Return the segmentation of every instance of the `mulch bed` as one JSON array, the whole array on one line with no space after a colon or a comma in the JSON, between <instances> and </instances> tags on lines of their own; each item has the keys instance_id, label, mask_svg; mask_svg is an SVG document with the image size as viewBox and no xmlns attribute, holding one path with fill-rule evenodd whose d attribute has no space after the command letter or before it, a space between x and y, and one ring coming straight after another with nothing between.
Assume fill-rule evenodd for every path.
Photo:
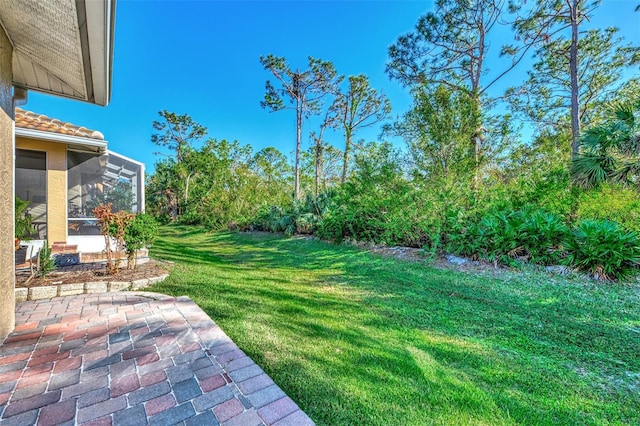
<instances>
[{"instance_id":1,"label":"mulch bed","mask_svg":"<svg viewBox=\"0 0 640 426\"><path fill-rule=\"evenodd\" d=\"M104 263L91 263L69 266L59 267L53 272L42 278L34 277L29 280L30 275L29 271L16 271L16 288L25 288L41 286L90 282L113 281L132 281L140 279L156 277L165 274L170 273L173 265L167 262L162 262L151 259L148 262L137 265L134 270L124 269L120 269L117 275L108 275Z\"/></svg>"}]
</instances>

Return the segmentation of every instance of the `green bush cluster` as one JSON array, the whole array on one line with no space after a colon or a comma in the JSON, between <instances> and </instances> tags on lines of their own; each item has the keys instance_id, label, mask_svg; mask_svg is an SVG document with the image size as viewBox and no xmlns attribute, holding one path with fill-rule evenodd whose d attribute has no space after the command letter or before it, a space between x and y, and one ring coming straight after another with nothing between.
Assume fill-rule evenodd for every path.
<instances>
[{"instance_id":1,"label":"green bush cluster","mask_svg":"<svg viewBox=\"0 0 640 426\"><path fill-rule=\"evenodd\" d=\"M317 233L322 238L340 241L347 239L356 239L393 245L403 241L403 235L407 234L409 222L397 220L402 214L403 204L400 200L403 196L400 194L396 197L380 192L363 193L358 196L351 196L353 191L343 190L336 194L335 207L328 210ZM419 234L414 234L413 238L420 238Z\"/></svg>"},{"instance_id":2,"label":"green bush cluster","mask_svg":"<svg viewBox=\"0 0 640 426\"><path fill-rule=\"evenodd\" d=\"M594 276L608 280L626 278L634 273L640 262L640 239L636 232L626 230L614 222L606 220L584 220L579 223L572 233L566 244L568 255L566 259L566 263L581 270L587 271Z\"/></svg>"},{"instance_id":3,"label":"green bush cluster","mask_svg":"<svg viewBox=\"0 0 640 426\"><path fill-rule=\"evenodd\" d=\"M295 202L290 206L285 208L278 206L263 206L252 220L241 224L241 229L251 229L272 232L281 232L287 235L300 234L313 234L315 233L322 214L326 208L330 194L322 194L316 198L309 196L303 201Z\"/></svg>"},{"instance_id":4,"label":"green bush cluster","mask_svg":"<svg viewBox=\"0 0 640 426\"><path fill-rule=\"evenodd\" d=\"M434 214L434 202L426 198L420 198L418 192L411 189L407 182L397 182L388 187L378 187L360 191L347 183L343 189L337 192L330 207L319 222L317 234L321 238L340 242L346 239L365 241L393 246L398 245L410 247L425 247L437 246L439 241L439 229L443 227L443 218L438 214Z\"/></svg>"},{"instance_id":5,"label":"green bush cluster","mask_svg":"<svg viewBox=\"0 0 640 426\"><path fill-rule=\"evenodd\" d=\"M627 230L612 221L604 220L582 220L571 230L560 216L540 210L521 210L517 211L496 213L484 217L476 223L471 223L462 233L450 236L449 250L455 253L491 261L504 265L513 265L516 260L524 260L537 264L548 265L561 263L603 279L610 280L625 278L634 272L640 263L640 239L636 232Z\"/></svg>"},{"instance_id":6,"label":"green bush cluster","mask_svg":"<svg viewBox=\"0 0 640 426\"><path fill-rule=\"evenodd\" d=\"M416 204L405 204L406 198L396 193L396 197L376 198L376 203L362 205L337 202L334 208L329 209L318 226L318 236L340 242L346 238L383 244L422 247L431 255L442 251L493 262L497 265L516 266L524 262L543 265L564 264L602 279L613 280L625 278L635 272L640 263L640 239L637 233L608 220L581 220L572 228L564 217L558 214L531 207L514 210L491 211L480 215L452 206L439 212L431 205L433 213L429 220L414 213Z\"/></svg>"},{"instance_id":7,"label":"green bush cluster","mask_svg":"<svg viewBox=\"0 0 640 426\"><path fill-rule=\"evenodd\" d=\"M130 223L125 229L123 239L130 269L132 269L135 265L135 255L136 251L150 246L154 241L158 234L158 223L154 217L145 213L140 213L135 215Z\"/></svg>"},{"instance_id":8,"label":"green bush cluster","mask_svg":"<svg viewBox=\"0 0 640 426\"><path fill-rule=\"evenodd\" d=\"M594 189L582 192L578 198L578 202L576 210L576 219L591 219L610 220L616 222L625 228L636 232L640 232L640 194L635 190L628 188L624 188L617 185L605 184Z\"/></svg>"},{"instance_id":9,"label":"green bush cluster","mask_svg":"<svg viewBox=\"0 0 640 426\"><path fill-rule=\"evenodd\" d=\"M407 179L391 147L384 144L373 148L369 155L356 155L356 168L351 179L335 191L318 227L318 237L339 242L348 239L373 242L378 244L397 245L412 247L437 247L439 243L440 228L443 228L448 207L461 205L444 187L437 191L426 191L419 187L419 183Z\"/></svg>"},{"instance_id":10,"label":"green bush cluster","mask_svg":"<svg viewBox=\"0 0 640 426\"><path fill-rule=\"evenodd\" d=\"M476 222L472 222L448 235L448 251L458 254L491 261L503 265L513 265L516 260L524 260L545 265L558 264L563 255L563 244L569 233L569 229L560 216L549 212L528 208L516 211L503 211L486 215Z\"/></svg>"}]
</instances>

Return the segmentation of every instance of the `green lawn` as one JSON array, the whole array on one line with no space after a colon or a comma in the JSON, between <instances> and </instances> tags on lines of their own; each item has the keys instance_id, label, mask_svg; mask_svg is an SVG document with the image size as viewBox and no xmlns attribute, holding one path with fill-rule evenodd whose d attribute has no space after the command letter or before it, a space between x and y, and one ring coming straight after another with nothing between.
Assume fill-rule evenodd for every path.
<instances>
[{"instance_id":1,"label":"green lawn","mask_svg":"<svg viewBox=\"0 0 640 426\"><path fill-rule=\"evenodd\" d=\"M550 425L617 424L640 424L640 293L638 287L588 283L532 272L476 275L435 269L419 263L404 262L369 254L355 248L267 234L225 233L208 234L198 228L166 227L150 254L177 263L171 278L151 290L174 295L188 295L204 309L247 354L253 358L318 424L388 425L469 424L546 424Z\"/></svg>"}]
</instances>

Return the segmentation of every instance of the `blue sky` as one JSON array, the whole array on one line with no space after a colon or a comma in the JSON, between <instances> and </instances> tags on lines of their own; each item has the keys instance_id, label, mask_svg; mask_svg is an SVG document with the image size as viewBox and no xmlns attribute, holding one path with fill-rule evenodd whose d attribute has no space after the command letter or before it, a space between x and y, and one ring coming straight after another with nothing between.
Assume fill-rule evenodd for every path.
<instances>
[{"instance_id":1,"label":"blue sky","mask_svg":"<svg viewBox=\"0 0 640 426\"><path fill-rule=\"evenodd\" d=\"M270 113L260 107L266 81L270 76L259 63L260 55L272 54L285 57L292 66L305 69L308 55L333 62L338 72L345 75L366 74L374 88L383 91L391 100L394 116L402 114L410 105L409 93L384 73L388 46L394 43L398 36L412 30L419 16L432 9L433 1L138 1L118 0L117 6L112 101L106 108L31 92L25 109L101 131L109 142L110 149L143 162L151 169L158 157L153 154L161 149L151 142L152 121L158 118L157 111L166 110L188 115L208 128L210 137L233 140L252 145L255 151L272 145L289 156L295 147L295 119L292 111ZM597 27L617 26L628 41L640 44L640 13L632 12L640 0L605 0L591 23ZM376 126L355 136L373 141L380 132ZM527 67L523 67L509 77L508 84L517 84L523 77ZM303 148L309 147L308 130L317 130L311 122L305 129ZM326 135L339 148L342 144L341 133ZM502 41L495 40L496 51Z\"/></svg>"}]
</instances>

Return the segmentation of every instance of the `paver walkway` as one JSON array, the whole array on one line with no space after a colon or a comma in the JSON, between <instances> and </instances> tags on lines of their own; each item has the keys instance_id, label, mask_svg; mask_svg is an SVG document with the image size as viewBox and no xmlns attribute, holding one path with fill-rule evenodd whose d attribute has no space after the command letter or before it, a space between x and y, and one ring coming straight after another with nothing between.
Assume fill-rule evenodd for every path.
<instances>
[{"instance_id":1,"label":"paver walkway","mask_svg":"<svg viewBox=\"0 0 640 426\"><path fill-rule=\"evenodd\" d=\"M229 338L193 301L186 297L175 298L155 293L120 292L61 297L20 303L16 309L16 329L0 346L0 425L172 425L313 425L311 419L248 357Z\"/></svg>"}]
</instances>

